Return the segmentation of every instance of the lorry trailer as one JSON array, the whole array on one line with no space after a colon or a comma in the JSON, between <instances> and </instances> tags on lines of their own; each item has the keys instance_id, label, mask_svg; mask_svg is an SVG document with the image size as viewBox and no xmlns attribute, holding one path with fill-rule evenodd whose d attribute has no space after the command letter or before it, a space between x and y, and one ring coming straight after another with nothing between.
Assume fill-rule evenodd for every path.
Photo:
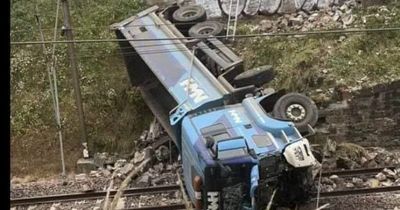
<instances>
[{"instance_id":1,"label":"lorry trailer","mask_svg":"<svg viewBox=\"0 0 400 210\"><path fill-rule=\"evenodd\" d=\"M117 36L131 84L139 89L145 102L176 145L181 155L185 189L196 209L265 209L270 201L275 205L291 206L308 199L313 186L311 167L315 162L307 136L313 133L313 127L317 120L317 109L314 102L303 94L295 93L288 93L284 90L275 91L271 88L264 88L275 76L273 67L269 65L247 70L244 69L244 61L224 44L223 27L219 22L207 20L205 9L197 5L175 5L163 9L153 6L129 18L111 26Z\"/></svg>"}]
</instances>

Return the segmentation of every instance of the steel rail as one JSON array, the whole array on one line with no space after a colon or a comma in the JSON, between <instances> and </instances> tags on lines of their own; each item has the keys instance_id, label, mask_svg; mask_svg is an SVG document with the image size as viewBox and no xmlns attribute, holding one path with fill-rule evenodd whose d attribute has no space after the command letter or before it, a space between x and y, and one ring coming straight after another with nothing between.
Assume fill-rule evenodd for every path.
<instances>
[{"instance_id":1,"label":"steel rail","mask_svg":"<svg viewBox=\"0 0 400 210\"><path fill-rule=\"evenodd\" d=\"M10 199L10 206L14 206L28 205L37 204L72 201L76 200L91 199L95 199L105 197L107 193L106 191L97 191L99 192L76 193L66 194L52 195L44 196L30 197L18 198ZM125 190L123 194L125 196L134 196L144 194L160 193L180 190L180 185L164 185L162 186L157 186L142 188L133 188ZM117 191L113 190L114 191L110 191L110 197L114 197Z\"/></svg>"},{"instance_id":2,"label":"steel rail","mask_svg":"<svg viewBox=\"0 0 400 210\"><path fill-rule=\"evenodd\" d=\"M157 206L150 206L142 207L130 208L126 208L122 210L176 210L185 209L185 205L183 204L171 204L173 205Z\"/></svg>"},{"instance_id":3,"label":"steel rail","mask_svg":"<svg viewBox=\"0 0 400 210\"><path fill-rule=\"evenodd\" d=\"M328 192L321 192L320 194L320 198L339 197L353 195L369 194L382 193L387 192L400 191L400 186L387 186L387 187L367 188L354 189L346 190L340 190ZM316 195L313 195L314 199L315 199Z\"/></svg>"},{"instance_id":4,"label":"steel rail","mask_svg":"<svg viewBox=\"0 0 400 210\"><path fill-rule=\"evenodd\" d=\"M386 168L386 169L390 169L392 170L396 168L393 166L388 166L386 167L368 168L357 169L349 170L342 170L330 171L322 172L322 176L325 177L327 177L333 175L343 176L362 175L368 175L381 172Z\"/></svg>"}]
</instances>

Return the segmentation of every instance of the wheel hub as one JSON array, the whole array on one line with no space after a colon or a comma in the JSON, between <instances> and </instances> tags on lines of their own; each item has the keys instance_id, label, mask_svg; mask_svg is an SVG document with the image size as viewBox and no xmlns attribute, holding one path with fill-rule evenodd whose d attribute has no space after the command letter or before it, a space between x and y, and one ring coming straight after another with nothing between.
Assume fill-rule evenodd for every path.
<instances>
[{"instance_id":1,"label":"wheel hub","mask_svg":"<svg viewBox=\"0 0 400 210\"><path fill-rule=\"evenodd\" d=\"M181 15L184 17L191 17L195 15L197 13L194 11L188 11L185 13Z\"/></svg>"},{"instance_id":2,"label":"wheel hub","mask_svg":"<svg viewBox=\"0 0 400 210\"><path fill-rule=\"evenodd\" d=\"M211 34L213 30L212 28L204 28L200 30L199 33L199 34L206 35Z\"/></svg>"},{"instance_id":3,"label":"wheel hub","mask_svg":"<svg viewBox=\"0 0 400 210\"><path fill-rule=\"evenodd\" d=\"M302 120L304 119L306 115L306 111L304 107L302 105L298 104L293 104L289 106L286 111L286 114L289 119L297 122Z\"/></svg>"}]
</instances>

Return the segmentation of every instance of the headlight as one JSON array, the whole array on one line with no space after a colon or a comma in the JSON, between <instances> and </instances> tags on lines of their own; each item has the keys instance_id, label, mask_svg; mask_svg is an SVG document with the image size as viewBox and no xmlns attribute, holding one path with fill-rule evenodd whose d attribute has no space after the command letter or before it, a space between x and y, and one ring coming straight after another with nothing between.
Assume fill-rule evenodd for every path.
<instances>
[{"instance_id":1,"label":"headlight","mask_svg":"<svg viewBox=\"0 0 400 210\"><path fill-rule=\"evenodd\" d=\"M284 153L283 154L287 162L291 165L295 167L305 167L313 165L315 161L315 159L311 151L308 140L305 138L302 139L289 145L284 149Z\"/></svg>"}]
</instances>

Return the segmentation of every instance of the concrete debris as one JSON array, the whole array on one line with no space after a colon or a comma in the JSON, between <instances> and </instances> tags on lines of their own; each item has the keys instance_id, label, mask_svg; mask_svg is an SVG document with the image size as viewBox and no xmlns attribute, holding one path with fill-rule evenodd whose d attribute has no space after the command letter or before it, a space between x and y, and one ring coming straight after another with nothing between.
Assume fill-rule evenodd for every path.
<instances>
[{"instance_id":1,"label":"concrete debris","mask_svg":"<svg viewBox=\"0 0 400 210\"><path fill-rule=\"evenodd\" d=\"M262 22L261 20L259 24L260 26L262 31L267 31L273 28L273 22L269 20L262 20Z\"/></svg>"},{"instance_id":2,"label":"concrete debris","mask_svg":"<svg viewBox=\"0 0 400 210\"><path fill-rule=\"evenodd\" d=\"M340 178L336 175L331 175L329 178L329 179L334 180L334 181L339 179Z\"/></svg>"},{"instance_id":3,"label":"concrete debris","mask_svg":"<svg viewBox=\"0 0 400 210\"><path fill-rule=\"evenodd\" d=\"M330 7L332 5L333 1L329 0L318 0L317 7L319 9L326 9Z\"/></svg>"},{"instance_id":4,"label":"concrete debris","mask_svg":"<svg viewBox=\"0 0 400 210\"><path fill-rule=\"evenodd\" d=\"M352 179L352 183L356 186L358 187L362 187L364 183L362 179L357 177L353 177Z\"/></svg>"},{"instance_id":5,"label":"concrete debris","mask_svg":"<svg viewBox=\"0 0 400 210\"><path fill-rule=\"evenodd\" d=\"M281 4L277 12L279 14L286 14L295 13L297 9L296 8L295 0L282 0ZM322 0L318 0L320 1Z\"/></svg>"},{"instance_id":6,"label":"concrete debris","mask_svg":"<svg viewBox=\"0 0 400 210\"><path fill-rule=\"evenodd\" d=\"M33 210L37 208L37 205L32 205L28 206L27 210Z\"/></svg>"},{"instance_id":7,"label":"concrete debris","mask_svg":"<svg viewBox=\"0 0 400 210\"><path fill-rule=\"evenodd\" d=\"M170 151L168 147L164 146L160 146L155 152L156 157L158 161L164 161L168 160L170 155Z\"/></svg>"},{"instance_id":8,"label":"concrete debris","mask_svg":"<svg viewBox=\"0 0 400 210\"><path fill-rule=\"evenodd\" d=\"M212 0L195 0L195 3L203 5L205 10L206 10L207 16L208 17L212 18L215 17L221 17L222 15L222 10L221 12L220 8L218 4L218 1Z\"/></svg>"},{"instance_id":9,"label":"concrete debris","mask_svg":"<svg viewBox=\"0 0 400 210\"><path fill-rule=\"evenodd\" d=\"M375 179L369 179L367 182L368 186L372 188L380 187L379 186L380 184L379 180Z\"/></svg>"},{"instance_id":10,"label":"concrete debris","mask_svg":"<svg viewBox=\"0 0 400 210\"><path fill-rule=\"evenodd\" d=\"M341 18L344 25L345 26L347 26L353 23L355 19L354 20L354 16L350 13L346 13L341 17L343 18Z\"/></svg>"},{"instance_id":11,"label":"concrete debris","mask_svg":"<svg viewBox=\"0 0 400 210\"><path fill-rule=\"evenodd\" d=\"M246 15L253 16L257 14L260 9L261 1L262 0L247 0L246 3L245 7L243 11ZM214 0L213 0L213 1L217 2Z\"/></svg>"},{"instance_id":12,"label":"concrete debris","mask_svg":"<svg viewBox=\"0 0 400 210\"><path fill-rule=\"evenodd\" d=\"M346 188L353 188L356 186L352 183L346 183Z\"/></svg>"},{"instance_id":13,"label":"concrete debris","mask_svg":"<svg viewBox=\"0 0 400 210\"><path fill-rule=\"evenodd\" d=\"M301 9L305 2L305 0L294 0L295 7L297 11L301 10Z\"/></svg>"},{"instance_id":14,"label":"concrete debris","mask_svg":"<svg viewBox=\"0 0 400 210\"><path fill-rule=\"evenodd\" d=\"M85 192L89 192L95 190L87 184L83 184L82 187L82 191Z\"/></svg>"},{"instance_id":15,"label":"concrete debris","mask_svg":"<svg viewBox=\"0 0 400 210\"><path fill-rule=\"evenodd\" d=\"M304 21L302 16L300 15L296 17L293 17L289 18L289 26L297 26L302 25Z\"/></svg>"},{"instance_id":16,"label":"concrete debris","mask_svg":"<svg viewBox=\"0 0 400 210\"><path fill-rule=\"evenodd\" d=\"M78 181L86 181L88 179L87 174L83 173L75 175L75 180Z\"/></svg>"},{"instance_id":17,"label":"concrete debris","mask_svg":"<svg viewBox=\"0 0 400 210\"><path fill-rule=\"evenodd\" d=\"M140 178L139 177L136 183L138 187L146 187L150 186L151 180L150 175L147 173L143 174Z\"/></svg>"},{"instance_id":18,"label":"concrete debris","mask_svg":"<svg viewBox=\"0 0 400 210\"><path fill-rule=\"evenodd\" d=\"M104 167L107 159L108 154L106 153L95 153L93 159L94 159L94 163L99 167Z\"/></svg>"},{"instance_id":19,"label":"concrete debris","mask_svg":"<svg viewBox=\"0 0 400 210\"><path fill-rule=\"evenodd\" d=\"M128 174L134 167L135 166L131 163L129 163L127 164L120 169L120 172L124 175Z\"/></svg>"},{"instance_id":20,"label":"concrete debris","mask_svg":"<svg viewBox=\"0 0 400 210\"><path fill-rule=\"evenodd\" d=\"M381 182L381 185L385 187L393 186L393 182L394 181L388 180L384 182Z\"/></svg>"},{"instance_id":21,"label":"concrete debris","mask_svg":"<svg viewBox=\"0 0 400 210\"><path fill-rule=\"evenodd\" d=\"M140 152L136 151L134 155L133 163L136 164L144 160L144 156L145 156L144 152Z\"/></svg>"},{"instance_id":22,"label":"concrete debris","mask_svg":"<svg viewBox=\"0 0 400 210\"><path fill-rule=\"evenodd\" d=\"M94 162L93 159L86 159L82 158L77 161L77 172L80 173L88 173L92 170L96 170L97 168L97 167Z\"/></svg>"},{"instance_id":23,"label":"concrete debris","mask_svg":"<svg viewBox=\"0 0 400 210\"><path fill-rule=\"evenodd\" d=\"M282 0L271 0L265 1L267 0L262 0L260 6L260 10L258 11L262 14L267 15L271 15L277 12L281 3Z\"/></svg>"},{"instance_id":24,"label":"concrete debris","mask_svg":"<svg viewBox=\"0 0 400 210\"><path fill-rule=\"evenodd\" d=\"M302 10L303 10L307 12L309 12L313 10L317 7L318 0L305 0L304 5L303 3Z\"/></svg>"},{"instance_id":25,"label":"concrete debris","mask_svg":"<svg viewBox=\"0 0 400 210\"><path fill-rule=\"evenodd\" d=\"M114 167L119 168L123 167L127 162L127 160L123 159L119 159L115 162Z\"/></svg>"},{"instance_id":26,"label":"concrete debris","mask_svg":"<svg viewBox=\"0 0 400 210\"><path fill-rule=\"evenodd\" d=\"M386 175L381 172L379 173L374 177L379 181L383 181L387 179Z\"/></svg>"},{"instance_id":27,"label":"concrete debris","mask_svg":"<svg viewBox=\"0 0 400 210\"><path fill-rule=\"evenodd\" d=\"M278 24L278 28L283 29L287 28L288 24L289 24L287 19L284 18L282 19L281 20Z\"/></svg>"},{"instance_id":28,"label":"concrete debris","mask_svg":"<svg viewBox=\"0 0 400 210\"><path fill-rule=\"evenodd\" d=\"M398 176L396 172L386 168L383 170L383 172L386 176L386 177L394 179L396 179Z\"/></svg>"}]
</instances>

